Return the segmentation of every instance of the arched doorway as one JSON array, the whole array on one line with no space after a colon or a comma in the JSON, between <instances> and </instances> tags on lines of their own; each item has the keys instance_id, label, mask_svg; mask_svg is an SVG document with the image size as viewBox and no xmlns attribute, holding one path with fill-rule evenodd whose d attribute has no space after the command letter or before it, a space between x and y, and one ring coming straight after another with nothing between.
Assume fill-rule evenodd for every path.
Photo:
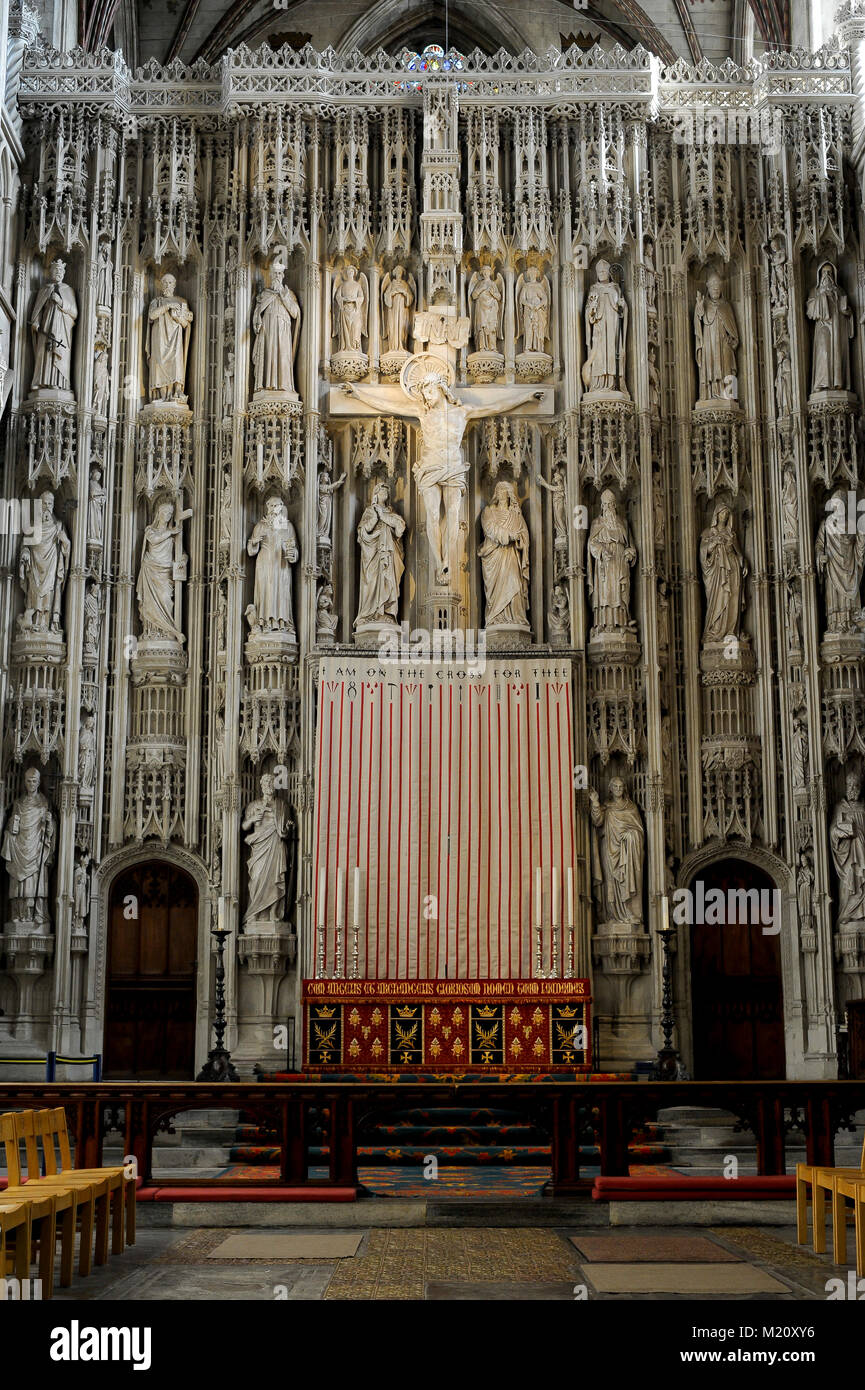
<instances>
[{"instance_id":1,"label":"arched doorway","mask_svg":"<svg viewBox=\"0 0 865 1390\"><path fill-rule=\"evenodd\" d=\"M112 885L109 909L107 976L104 1046L104 1074L107 1078L192 1079L194 1072L195 995L198 894L196 884L187 873L166 862L150 861L121 872Z\"/></svg>"},{"instance_id":2,"label":"arched doorway","mask_svg":"<svg viewBox=\"0 0 865 1390\"><path fill-rule=\"evenodd\" d=\"M785 1057L780 939L780 897L771 878L762 870L742 860L728 859L703 868L690 883L692 907L691 948L692 1010L695 1079L706 1080L753 1079L782 1079L785 1074ZM718 889L723 895L723 909L719 910Z\"/></svg>"}]
</instances>

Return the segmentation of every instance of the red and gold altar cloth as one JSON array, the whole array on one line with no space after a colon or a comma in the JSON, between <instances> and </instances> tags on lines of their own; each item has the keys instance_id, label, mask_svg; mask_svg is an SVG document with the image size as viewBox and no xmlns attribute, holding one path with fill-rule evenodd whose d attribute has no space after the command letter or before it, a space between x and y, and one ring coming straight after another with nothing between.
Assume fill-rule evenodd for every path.
<instances>
[{"instance_id":1,"label":"red and gold altar cloth","mask_svg":"<svg viewBox=\"0 0 865 1390\"><path fill-rule=\"evenodd\" d=\"M441 1071L590 1072L589 980L359 980L327 979L303 981L304 1037L304 1069L311 1071Z\"/></svg>"}]
</instances>

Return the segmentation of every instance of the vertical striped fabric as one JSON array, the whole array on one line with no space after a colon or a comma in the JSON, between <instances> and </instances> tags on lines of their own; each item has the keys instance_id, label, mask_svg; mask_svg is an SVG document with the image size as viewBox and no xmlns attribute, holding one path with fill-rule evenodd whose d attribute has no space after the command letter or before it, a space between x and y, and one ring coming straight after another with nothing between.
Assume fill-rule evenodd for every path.
<instances>
[{"instance_id":1,"label":"vertical striped fabric","mask_svg":"<svg viewBox=\"0 0 865 1390\"><path fill-rule=\"evenodd\" d=\"M316 921L321 913L319 894L324 869L325 975L334 973L338 870L344 871L344 973L351 968L355 865L360 867L358 976L366 979L517 979L532 977L535 947L533 894L536 867L542 867L545 968L549 966L552 867L557 867L561 922L567 866L575 866L571 678L569 662L490 658L478 668L450 663L379 664L376 660L329 657L321 661L317 736L316 839L314 858Z\"/></svg>"}]
</instances>

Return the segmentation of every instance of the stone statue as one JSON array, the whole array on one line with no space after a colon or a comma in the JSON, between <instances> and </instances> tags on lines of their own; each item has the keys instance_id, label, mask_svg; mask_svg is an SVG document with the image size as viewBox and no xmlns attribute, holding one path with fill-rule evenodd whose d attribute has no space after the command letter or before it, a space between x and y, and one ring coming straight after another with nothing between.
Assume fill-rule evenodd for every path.
<instances>
[{"instance_id":1,"label":"stone statue","mask_svg":"<svg viewBox=\"0 0 865 1390\"><path fill-rule=\"evenodd\" d=\"M76 860L73 875L73 930L80 934L85 930L85 925L89 911L89 895L90 883L89 868L90 856L86 853Z\"/></svg>"},{"instance_id":2,"label":"stone statue","mask_svg":"<svg viewBox=\"0 0 865 1390\"><path fill-rule=\"evenodd\" d=\"M505 480L496 484L491 502L483 510L480 517L484 540L478 551L481 562L486 605L485 625L487 629L505 626L522 628L528 631L529 533L514 486Z\"/></svg>"},{"instance_id":3,"label":"stone statue","mask_svg":"<svg viewBox=\"0 0 865 1390\"><path fill-rule=\"evenodd\" d=\"M466 428L472 420L503 413L534 399L543 399L543 391L502 387L488 403L480 392L467 388L452 390L445 376L446 366L425 354L408 359L400 376L405 403L395 406L389 388L365 385L345 385L344 392L385 413L415 420L419 424L420 448L412 471L424 504L426 532L436 572L436 583L442 585L459 572L460 516L468 469L462 446ZM442 506L445 512L445 527L441 519Z\"/></svg>"},{"instance_id":4,"label":"stone statue","mask_svg":"<svg viewBox=\"0 0 865 1390\"><path fill-rule=\"evenodd\" d=\"M261 630L280 631L294 634L292 599L292 566L300 558L295 529L288 517L284 501L279 496L269 496L265 504L265 515L255 526L247 545L248 555L256 558L253 604L248 607L246 615L251 627Z\"/></svg>"},{"instance_id":5,"label":"stone statue","mask_svg":"<svg viewBox=\"0 0 865 1390\"><path fill-rule=\"evenodd\" d=\"M568 533L567 518L566 489L564 470L558 465L553 471L551 482L547 483L540 472L536 476L539 484L551 493L553 512L554 534L554 544L556 548L567 548Z\"/></svg>"},{"instance_id":6,"label":"stone statue","mask_svg":"<svg viewBox=\"0 0 865 1390\"><path fill-rule=\"evenodd\" d=\"M569 602L567 592L563 584L557 583L553 588L547 617L551 639L556 642L563 642L567 640L570 631L569 610Z\"/></svg>"},{"instance_id":7,"label":"stone statue","mask_svg":"<svg viewBox=\"0 0 865 1390\"><path fill-rule=\"evenodd\" d=\"M657 351L654 344L650 344L648 350L648 373L650 410L655 411L660 411L661 387L659 370L657 364Z\"/></svg>"},{"instance_id":8,"label":"stone statue","mask_svg":"<svg viewBox=\"0 0 865 1390\"><path fill-rule=\"evenodd\" d=\"M358 614L354 626L360 628L369 624L395 624L398 612L401 580L404 570L404 553L401 539L407 523L390 506L388 485L381 481L374 484L371 500L361 517L357 534L361 552Z\"/></svg>"},{"instance_id":9,"label":"stone statue","mask_svg":"<svg viewBox=\"0 0 865 1390\"><path fill-rule=\"evenodd\" d=\"M330 547L331 543L331 533L333 502L333 495L344 484L346 476L344 472L340 478L332 482L329 468L325 467L318 474L317 519L317 539L319 544Z\"/></svg>"},{"instance_id":10,"label":"stone statue","mask_svg":"<svg viewBox=\"0 0 865 1390\"><path fill-rule=\"evenodd\" d=\"M260 780L261 797L246 808L241 829L250 832L246 837L249 852L247 862L248 884L248 902L244 922L244 931L260 923L284 922L286 903L287 851L285 842L293 823L285 805L275 797L273 776L265 773Z\"/></svg>"},{"instance_id":11,"label":"stone statue","mask_svg":"<svg viewBox=\"0 0 865 1390\"><path fill-rule=\"evenodd\" d=\"M161 501L156 504L152 521L145 529L139 572L136 590L142 634L146 638L168 638L182 643L184 638L179 625L178 600L180 576L185 567L187 557L182 554L182 522L192 516L192 510L179 510L174 520L175 505L170 501Z\"/></svg>"},{"instance_id":12,"label":"stone statue","mask_svg":"<svg viewBox=\"0 0 865 1390\"><path fill-rule=\"evenodd\" d=\"M788 312L787 272L788 256L786 239L783 234L776 233L765 246L769 256L769 286L770 300L773 316Z\"/></svg>"},{"instance_id":13,"label":"stone statue","mask_svg":"<svg viewBox=\"0 0 865 1390\"><path fill-rule=\"evenodd\" d=\"M835 807L830 826L829 837L833 860L839 883L839 897L836 929L865 926L865 806L861 799L861 777L854 769L847 771L845 784L846 794Z\"/></svg>"},{"instance_id":14,"label":"stone statue","mask_svg":"<svg viewBox=\"0 0 865 1390\"><path fill-rule=\"evenodd\" d=\"M736 376L737 368L736 351L739 344L739 336L733 309L723 297L721 277L713 270L706 279L707 299L698 291L694 316L695 352L699 378L699 401L704 402L724 399L735 401L738 393Z\"/></svg>"},{"instance_id":15,"label":"stone statue","mask_svg":"<svg viewBox=\"0 0 865 1390\"><path fill-rule=\"evenodd\" d=\"M608 261L600 259L595 268L596 280L587 297L585 314L587 357L582 369L582 378L585 389L589 392L629 394L625 383L628 306L620 287L611 277L611 268Z\"/></svg>"},{"instance_id":16,"label":"stone statue","mask_svg":"<svg viewBox=\"0 0 865 1390\"><path fill-rule=\"evenodd\" d=\"M711 525L703 531L700 544L700 559L707 604L703 635L703 643L723 643L726 638L738 637L744 604L744 580L748 571L733 528L733 517L730 509L725 503L717 503Z\"/></svg>"},{"instance_id":17,"label":"stone statue","mask_svg":"<svg viewBox=\"0 0 865 1390\"><path fill-rule=\"evenodd\" d=\"M804 711L796 710L792 717L791 746L791 755L792 777L794 788L805 788L807 779L808 749L807 731L804 720Z\"/></svg>"},{"instance_id":18,"label":"stone statue","mask_svg":"<svg viewBox=\"0 0 865 1390\"><path fill-rule=\"evenodd\" d=\"M777 358L777 366L775 380L776 407L778 416L784 416L790 414L793 408L792 395L792 371L789 345L786 341L778 345Z\"/></svg>"},{"instance_id":19,"label":"stone statue","mask_svg":"<svg viewBox=\"0 0 865 1390\"><path fill-rule=\"evenodd\" d=\"M812 910L813 872L807 852L803 849L799 854L799 864L797 872L797 902L800 925L807 926L811 922Z\"/></svg>"},{"instance_id":20,"label":"stone statue","mask_svg":"<svg viewBox=\"0 0 865 1390\"><path fill-rule=\"evenodd\" d=\"M603 887L602 897L608 923L635 924L643 920L643 873L645 832L638 808L628 795L622 778L614 777L610 784L610 800L602 806L596 790L590 789L590 816L596 831L592 845L593 879Z\"/></svg>"},{"instance_id":21,"label":"stone statue","mask_svg":"<svg viewBox=\"0 0 865 1390\"><path fill-rule=\"evenodd\" d=\"M146 352L149 364L149 401L175 402L185 404L184 384L193 315L185 299L175 294L176 278L168 272L157 282L158 294L149 304Z\"/></svg>"},{"instance_id":22,"label":"stone statue","mask_svg":"<svg viewBox=\"0 0 865 1390\"><path fill-rule=\"evenodd\" d=\"M30 319L34 354L34 367L31 392L65 393L71 395L71 359L73 327L78 315L77 301L73 289L64 283L66 263L58 258L49 267L49 280L37 293Z\"/></svg>"},{"instance_id":23,"label":"stone statue","mask_svg":"<svg viewBox=\"0 0 865 1390\"><path fill-rule=\"evenodd\" d=\"M56 823L47 798L39 790L41 773L34 767L29 767L24 775L25 791L12 805L1 848L9 879L10 910L13 921L30 921L42 926L49 925L48 904L48 872L54 856L56 840Z\"/></svg>"},{"instance_id":24,"label":"stone statue","mask_svg":"<svg viewBox=\"0 0 865 1390\"><path fill-rule=\"evenodd\" d=\"M865 534L851 533L846 526L847 500L844 489L838 488L826 505L827 514L819 527L815 545L816 568L824 580L827 627L827 632L834 634L863 630L863 615L860 593L865 555Z\"/></svg>"},{"instance_id":25,"label":"stone statue","mask_svg":"<svg viewBox=\"0 0 865 1390\"><path fill-rule=\"evenodd\" d=\"M797 586L789 583L787 593L788 644L791 651L800 651L802 646L802 632L801 628L802 606L802 596Z\"/></svg>"},{"instance_id":26,"label":"stone statue","mask_svg":"<svg viewBox=\"0 0 865 1390\"><path fill-rule=\"evenodd\" d=\"M102 468L95 460L91 465L88 484L87 527L87 544L102 547L104 539L104 518L108 492L102 483Z\"/></svg>"},{"instance_id":27,"label":"stone statue","mask_svg":"<svg viewBox=\"0 0 865 1390\"><path fill-rule=\"evenodd\" d=\"M363 353L362 340L368 333L368 307L369 293L367 277L363 274L358 277L357 268L350 262L343 267L342 272L334 277L332 294L333 316L333 330L338 339L338 351L359 354Z\"/></svg>"},{"instance_id":28,"label":"stone statue","mask_svg":"<svg viewBox=\"0 0 865 1390\"><path fill-rule=\"evenodd\" d=\"M223 472L223 480L220 501L219 530L219 548L225 550L230 549L231 535L232 504L231 493L231 476L230 469L226 468Z\"/></svg>"},{"instance_id":29,"label":"stone statue","mask_svg":"<svg viewBox=\"0 0 865 1390\"><path fill-rule=\"evenodd\" d=\"M114 273L111 254L111 245L107 239L100 242L97 262L96 285L96 300L98 305L109 310L113 299L113 291Z\"/></svg>"},{"instance_id":30,"label":"stone statue","mask_svg":"<svg viewBox=\"0 0 865 1390\"><path fill-rule=\"evenodd\" d=\"M614 494L607 488L600 496L601 512L592 523L588 541L588 585L594 616L593 633L620 632L634 629L635 625L630 615L630 567L636 563L637 555L627 524L619 517Z\"/></svg>"},{"instance_id":31,"label":"stone statue","mask_svg":"<svg viewBox=\"0 0 865 1390\"><path fill-rule=\"evenodd\" d=\"M493 267L486 263L479 271L475 271L470 279L468 295L475 351L498 353L498 341L502 334L504 309L504 284L501 274L493 277Z\"/></svg>"},{"instance_id":32,"label":"stone statue","mask_svg":"<svg viewBox=\"0 0 865 1390\"><path fill-rule=\"evenodd\" d=\"M228 349L223 375L223 396L222 409L224 418L230 417L233 411L234 399L235 352Z\"/></svg>"},{"instance_id":33,"label":"stone statue","mask_svg":"<svg viewBox=\"0 0 865 1390\"><path fill-rule=\"evenodd\" d=\"M663 490L659 471L655 470L652 476L652 506L653 528L653 542L656 548L663 549L665 545L666 523Z\"/></svg>"},{"instance_id":34,"label":"stone statue","mask_svg":"<svg viewBox=\"0 0 865 1390\"><path fill-rule=\"evenodd\" d=\"M668 651L670 644L670 623L669 600L666 581L660 580L658 584L657 593L656 622L658 647L660 651Z\"/></svg>"},{"instance_id":35,"label":"stone statue","mask_svg":"<svg viewBox=\"0 0 865 1390\"><path fill-rule=\"evenodd\" d=\"M91 710L85 710L82 714L81 726L79 732L77 771L79 787L85 790L91 789L94 785L96 766L96 744L95 713Z\"/></svg>"},{"instance_id":36,"label":"stone statue","mask_svg":"<svg viewBox=\"0 0 865 1390\"><path fill-rule=\"evenodd\" d=\"M46 490L39 499L41 513L39 525L34 526L32 533L22 535L19 563L19 578L25 597L25 610L20 622L20 631L61 633L60 613L63 589L68 571L71 546L69 537L63 525L54 516L54 494Z\"/></svg>"},{"instance_id":37,"label":"stone statue","mask_svg":"<svg viewBox=\"0 0 865 1390\"><path fill-rule=\"evenodd\" d=\"M86 659L95 661L98 656L101 615L100 590L98 584L91 582L86 586L84 598L84 617L83 654Z\"/></svg>"},{"instance_id":38,"label":"stone statue","mask_svg":"<svg viewBox=\"0 0 865 1390\"><path fill-rule=\"evenodd\" d=\"M299 339L301 315L298 301L292 290L282 283L288 264L283 252L277 252L272 259L269 270L269 286L260 292L257 298L253 318L253 330L255 337L252 355L255 391L286 393L295 396L294 365Z\"/></svg>"},{"instance_id":39,"label":"stone statue","mask_svg":"<svg viewBox=\"0 0 865 1390\"><path fill-rule=\"evenodd\" d=\"M93 408L96 416L102 418L107 416L110 391L110 376L108 364L108 353L105 344L100 344L96 349L94 360L93 391Z\"/></svg>"},{"instance_id":40,"label":"stone statue","mask_svg":"<svg viewBox=\"0 0 865 1390\"><path fill-rule=\"evenodd\" d=\"M225 781L225 720L224 715L221 711L216 713L215 726L215 737L216 785L220 790L223 786Z\"/></svg>"},{"instance_id":41,"label":"stone statue","mask_svg":"<svg viewBox=\"0 0 865 1390\"><path fill-rule=\"evenodd\" d=\"M316 637L318 641L332 641L335 635L338 624L338 616L333 612L334 592L332 583L327 581L320 586L316 602Z\"/></svg>"},{"instance_id":42,"label":"stone statue","mask_svg":"<svg viewBox=\"0 0 865 1390\"><path fill-rule=\"evenodd\" d=\"M783 471L781 495L782 527L783 545L788 548L795 548L798 543L798 523L799 515L798 496L794 470L791 464L786 464Z\"/></svg>"},{"instance_id":43,"label":"stone statue","mask_svg":"<svg viewBox=\"0 0 865 1390\"><path fill-rule=\"evenodd\" d=\"M546 354L546 343L549 335L550 289L548 279L541 275L538 267L531 264L516 282L516 301L523 341L523 352Z\"/></svg>"},{"instance_id":44,"label":"stone statue","mask_svg":"<svg viewBox=\"0 0 865 1390\"><path fill-rule=\"evenodd\" d=\"M657 274L654 256L654 250L652 240L646 240L644 244L644 262L647 312L654 315L657 311L656 297L657 293Z\"/></svg>"},{"instance_id":45,"label":"stone statue","mask_svg":"<svg viewBox=\"0 0 865 1390\"><path fill-rule=\"evenodd\" d=\"M409 324L409 316L416 299L413 277L407 277L403 265L397 264L392 271L383 277L381 294L383 311L385 348L387 353L398 353L406 350Z\"/></svg>"},{"instance_id":46,"label":"stone statue","mask_svg":"<svg viewBox=\"0 0 865 1390\"><path fill-rule=\"evenodd\" d=\"M824 261L818 268L816 285L807 299L806 314L815 324L813 343L812 392L823 390L848 390L850 386L849 344L854 332L853 314L846 296L838 285L836 267L829 261Z\"/></svg>"}]
</instances>

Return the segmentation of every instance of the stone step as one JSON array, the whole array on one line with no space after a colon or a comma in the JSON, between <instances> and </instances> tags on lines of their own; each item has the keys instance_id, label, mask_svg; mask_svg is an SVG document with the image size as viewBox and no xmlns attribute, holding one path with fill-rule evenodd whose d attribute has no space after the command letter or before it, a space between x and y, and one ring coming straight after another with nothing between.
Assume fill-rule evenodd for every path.
<instances>
[{"instance_id":1,"label":"stone step","mask_svg":"<svg viewBox=\"0 0 865 1390\"><path fill-rule=\"evenodd\" d=\"M153 1146L153 1171L161 1174L170 1169L188 1169L215 1168L222 1169L230 1165L229 1146L181 1146ZM103 1162L105 1166L120 1165L125 1158L121 1147L105 1146L103 1152Z\"/></svg>"}]
</instances>

